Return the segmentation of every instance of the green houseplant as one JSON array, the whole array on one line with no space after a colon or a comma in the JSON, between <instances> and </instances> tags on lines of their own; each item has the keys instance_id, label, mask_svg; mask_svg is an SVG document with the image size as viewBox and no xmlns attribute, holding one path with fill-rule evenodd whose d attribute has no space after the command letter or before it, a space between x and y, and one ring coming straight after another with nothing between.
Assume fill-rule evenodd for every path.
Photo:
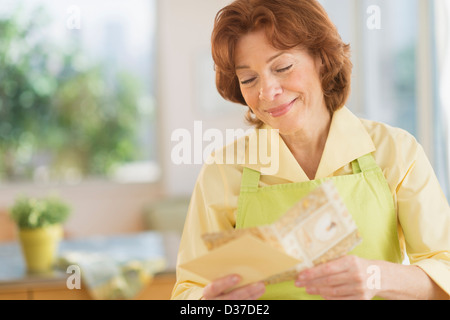
<instances>
[{"instance_id":1,"label":"green houseplant","mask_svg":"<svg viewBox=\"0 0 450 320\"><path fill-rule=\"evenodd\" d=\"M52 32L52 18L44 7L37 7L33 10L24 10L25 4L6 15L0 15L0 155L0 181L27 181L33 178L38 167L44 167L54 181L66 180L68 175L73 173L81 177L106 177L113 173L115 168L126 162L139 160L143 154L138 147L139 143L137 123L142 120L139 113L138 103L144 93L144 88L138 77L119 66L113 71L110 64L104 61L99 61L85 54L79 37L66 37L64 44L49 36Z\"/></svg>"},{"instance_id":2,"label":"green houseplant","mask_svg":"<svg viewBox=\"0 0 450 320\"><path fill-rule=\"evenodd\" d=\"M54 261L56 252L63 235L63 231L62 224L66 221L70 214L70 208L67 204L57 197L51 196L44 198L35 198L24 196L20 196L15 202L10 211L10 215L12 219L17 225L19 238L28 273L43 273L51 271Z\"/></svg>"}]
</instances>

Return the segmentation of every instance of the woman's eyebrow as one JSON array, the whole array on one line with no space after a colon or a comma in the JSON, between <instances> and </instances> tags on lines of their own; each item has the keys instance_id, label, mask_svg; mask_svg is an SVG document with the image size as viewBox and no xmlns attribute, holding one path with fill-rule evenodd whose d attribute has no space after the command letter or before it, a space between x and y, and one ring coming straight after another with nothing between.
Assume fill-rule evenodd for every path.
<instances>
[{"instance_id":1,"label":"woman's eyebrow","mask_svg":"<svg viewBox=\"0 0 450 320\"><path fill-rule=\"evenodd\" d=\"M288 53L283 51L283 52L278 53L275 55L269 58L266 62L266 63L270 63L271 62L282 55ZM234 69L239 70L244 69L248 69L251 67L244 65L242 66L238 66Z\"/></svg>"}]
</instances>

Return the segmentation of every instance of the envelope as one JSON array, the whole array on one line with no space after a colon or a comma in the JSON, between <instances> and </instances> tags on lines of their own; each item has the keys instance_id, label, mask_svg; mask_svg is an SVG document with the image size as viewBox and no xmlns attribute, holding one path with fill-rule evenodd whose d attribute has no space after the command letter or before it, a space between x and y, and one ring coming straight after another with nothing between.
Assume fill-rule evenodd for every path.
<instances>
[{"instance_id":1,"label":"envelope","mask_svg":"<svg viewBox=\"0 0 450 320\"><path fill-rule=\"evenodd\" d=\"M233 274L239 274L243 280L233 289L264 280L281 273L293 269L301 261L264 242L249 234L238 238L227 243L215 249L200 257L180 265L181 268L199 276L208 282L211 282L218 279Z\"/></svg>"},{"instance_id":2,"label":"envelope","mask_svg":"<svg viewBox=\"0 0 450 320\"><path fill-rule=\"evenodd\" d=\"M346 254L362 241L356 224L346 207L335 186L330 180L322 184L301 199L276 221L272 224L250 228L235 229L203 234L202 238L208 250L207 254L192 261L185 263L181 267L210 282L231 274L239 274L244 280L237 286L241 286L255 282L262 281L267 285L294 280L300 271L337 258Z\"/></svg>"}]
</instances>

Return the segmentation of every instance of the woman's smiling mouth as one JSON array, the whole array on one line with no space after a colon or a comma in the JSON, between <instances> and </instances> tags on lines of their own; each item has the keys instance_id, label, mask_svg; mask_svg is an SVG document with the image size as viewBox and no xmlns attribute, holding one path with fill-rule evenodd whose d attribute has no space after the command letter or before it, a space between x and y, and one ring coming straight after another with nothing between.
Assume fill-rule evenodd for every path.
<instances>
[{"instance_id":1,"label":"woman's smiling mouth","mask_svg":"<svg viewBox=\"0 0 450 320\"><path fill-rule=\"evenodd\" d=\"M284 104L280 106L266 111L268 113L273 117L276 118L283 116L289 112L292 108L297 98L290 102L291 103Z\"/></svg>"}]
</instances>

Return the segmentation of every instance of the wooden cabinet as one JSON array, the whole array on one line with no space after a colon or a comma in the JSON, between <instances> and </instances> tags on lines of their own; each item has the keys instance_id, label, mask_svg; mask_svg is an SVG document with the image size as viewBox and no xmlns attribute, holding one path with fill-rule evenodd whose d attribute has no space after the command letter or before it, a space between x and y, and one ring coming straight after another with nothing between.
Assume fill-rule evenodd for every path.
<instances>
[{"instance_id":1,"label":"wooden cabinet","mask_svg":"<svg viewBox=\"0 0 450 320\"><path fill-rule=\"evenodd\" d=\"M31 297L27 291L14 289L8 290L9 289L3 290L0 289L0 300L29 300Z\"/></svg>"},{"instance_id":2,"label":"wooden cabinet","mask_svg":"<svg viewBox=\"0 0 450 320\"><path fill-rule=\"evenodd\" d=\"M37 281L28 281L25 279L20 282L0 285L0 300L91 300L92 298L86 288L76 289L71 290L67 288L64 279L44 279ZM137 294L134 300L169 300L176 279L174 273L162 273L156 275L150 283L141 292Z\"/></svg>"}]
</instances>

